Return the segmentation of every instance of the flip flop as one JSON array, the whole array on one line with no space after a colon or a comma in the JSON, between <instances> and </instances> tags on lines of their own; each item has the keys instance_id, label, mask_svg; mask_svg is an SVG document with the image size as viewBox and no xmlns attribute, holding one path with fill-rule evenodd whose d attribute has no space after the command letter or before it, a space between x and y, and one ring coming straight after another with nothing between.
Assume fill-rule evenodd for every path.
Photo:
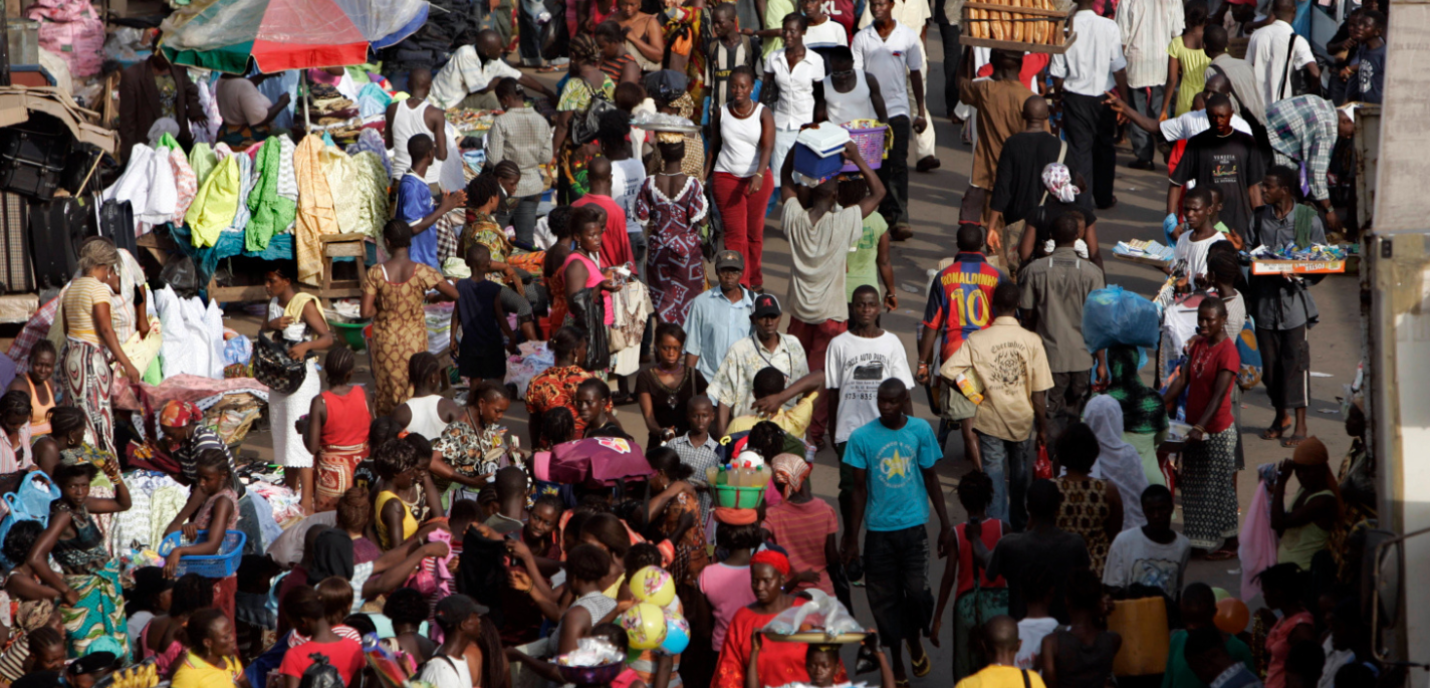
<instances>
[{"instance_id":1,"label":"flip flop","mask_svg":"<svg viewBox=\"0 0 1430 688\"><path fill-rule=\"evenodd\" d=\"M1285 448L1293 448L1298 446L1309 438L1298 435L1293 435L1282 439L1281 438L1280 445Z\"/></svg>"},{"instance_id":2,"label":"flip flop","mask_svg":"<svg viewBox=\"0 0 1430 688\"><path fill-rule=\"evenodd\" d=\"M1225 549L1220 549L1207 553L1205 558L1209 561L1225 561L1237 557L1238 553L1234 551Z\"/></svg>"},{"instance_id":3,"label":"flip flop","mask_svg":"<svg viewBox=\"0 0 1430 688\"><path fill-rule=\"evenodd\" d=\"M1283 425L1269 427L1259 435L1260 439L1265 440L1279 440L1286 431L1292 427L1292 423L1287 423Z\"/></svg>"},{"instance_id":4,"label":"flip flop","mask_svg":"<svg viewBox=\"0 0 1430 688\"><path fill-rule=\"evenodd\" d=\"M931 660L926 650L920 660L911 660L911 666L915 677L923 677L928 675L932 670Z\"/></svg>"}]
</instances>

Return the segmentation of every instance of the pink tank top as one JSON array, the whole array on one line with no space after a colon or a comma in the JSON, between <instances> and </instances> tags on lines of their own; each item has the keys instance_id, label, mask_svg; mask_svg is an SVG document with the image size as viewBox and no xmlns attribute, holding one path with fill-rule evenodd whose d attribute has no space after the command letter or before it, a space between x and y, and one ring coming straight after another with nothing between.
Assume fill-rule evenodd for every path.
<instances>
[{"instance_id":1,"label":"pink tank top","mask_svg":"<svg viewBox=\"0 0 1430 688\"><path fill-rule=\"evenodd\" d=\"M596 288L604 279L599 264L579 251L573 251L567 258L562 267L563 274L571 263L578 260L584 263L588 271L588 275L583 288ZM605 312L603 323L608 326L614 323L614 316L610 292L603 292L603 301Z\"/></svg>"}]
</instances>

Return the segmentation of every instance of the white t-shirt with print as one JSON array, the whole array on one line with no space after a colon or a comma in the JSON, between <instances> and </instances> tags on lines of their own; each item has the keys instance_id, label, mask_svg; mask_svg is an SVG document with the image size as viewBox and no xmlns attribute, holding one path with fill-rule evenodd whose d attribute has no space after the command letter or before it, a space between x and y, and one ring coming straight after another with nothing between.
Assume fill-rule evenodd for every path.
<instances>
[{"instance_id":1,"label":"white t-shirt with print","mask_svg":"<svg viewBox=\"0 0 1430 688\"><path fill-rule=\"evenodd\" d=\"M1039 670L1036 665L1044 637L1056 630L1058 623L1054 617L1041 617L1039 618L1025 618L1018 622L1018 628L1020 647L1015 659L1015 664L1018 668L1028 670Z\"/></svg>"},{"instance_id":2,"label":"white t-shirt with print","mask_svg":"<svg viewBox=\"0 0 1430 688\"><path fill-rule=\"evenodd\" d=\"M428 682L439 688L470 688L472 684L470 672L466 660L459 660L439 654L425 663L419 672L417 679Z\"/></svg>"},{"instance_id":3,"label":"white t-shirt with print","mask_svg":"<svg viewBox=\"0 0 1430 688\"><path fill-rule=\"evenodd\" d=\"M1104 569L1102 581L1106 586L1125 587L1135 584L1161 588L1173 596L1182 589L1183 582L1182 578L1189 560L1191 548L1189 539L1177 532L1172 542L1167 544L1157 543L1148 538L1140 527L1126 530L1118 534L1110 547Z\"/></svg>"},{"instance_id":4,"label":"white t-shirt with print","mask_svg":"<svg viewBox=\"0 0 1430 688\"><path fill-rule=\"evenodd\" d=\"M915 384L909 368L902 340L886 330L880 337L869 338L846 332L835 337L828 345L825 364L826 388L839 391L838 416L836 423L835 443L846 442L853 431L878 417L877 394L879 386L887 379L898 378L911 390Z\"/></svg>"}]
</instances>

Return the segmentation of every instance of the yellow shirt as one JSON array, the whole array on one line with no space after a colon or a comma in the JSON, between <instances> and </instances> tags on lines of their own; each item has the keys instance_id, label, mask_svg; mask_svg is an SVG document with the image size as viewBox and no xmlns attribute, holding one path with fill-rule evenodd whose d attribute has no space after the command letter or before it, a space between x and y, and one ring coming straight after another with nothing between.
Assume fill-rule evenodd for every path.
<instances>
[{"instance_id":1,"label":"yellow shirt","mask_svg":"<svg viewBox=\"0 0 1430 688\"><path fill-rule=\"evenodd\" d=\"M956 684L956 688L1024 688L1023 671L1014 667L998 665L993 665L985 668L976 674L966 678ZM1038 672L1031 670L1027 672L1028 681L1027 685L1033 688L1046 688Z\"/></svg>"},{"instance_id":2,"label":"yellow shirt","mask_svg":"<svg viewBox=\"0 0 1430 688\"><path fill-rule=\"evenodd\" d=\"M803 397L794 407L782 410L769 419L756 415L748 415L735 418L730 421L726 429L726 435L750 430L758 423L767 420L773 422L783 430L797 438L803 439L807 428L811 422L814 409L814 403L820 393L814 392Z\"/></svg>"},{"instance_id":3,"label":"yellow shirt","mask_svg":"<svg viewBox=\"0 0 1430 688\"><path fill-rule=\"evenodd\" d=\"M243 670L241 663L234 657L225 658L223 667L215 667L193 653L189 652L173 677L171 688L232 688L236 686Z\"/></svg>"},{"instance_id":4,"label":"yellow shirt","mask_svg":"<svg viewBox=\"0 0 1430 688\"><path fill-rule=\"evenodd\" d=\"M112 290L96 278L85 276L73 280L63 300L67 327L67 336L97 346L102 346L93 317L93 307L97 302L110 305Z\"/></svg>"},{"instance_id":5,"label":"yellow shirt","mask_svg":"<svg viewBox=\"0 0 1430 688\"><path fill-rule=\"evenodd\" d=\"M411 505L400 498L396 493L389 491L381 491L378 496L375 505L375 524L380 546L384 549L389 549L415 534L418 528L418 523L412 514ZM403 517L402 525L403 531L401 537L394 540L388 531L388 527L381 515L386 504L392 500L397 500L402 507Z\"/></svg>"},{"instance_id":6,"label":"yellow shirt","mask_svg":"<svg viewBox=\"0 0 1430 688\"><path fill-rule=\"evenodd\" d=\"M970 334L954 355L940 369L941 376L950 382L971 369L983 388L984 399L974 419L974 428L980 432L1008 441L1019 442L1029 438L1034 427L1034 409L1031 400L1033 394L1053 388L1053 381L1042 339L1039 335L1024 328L1011 316L999 317L986 329Z\"/></svg>"}]
</instances>

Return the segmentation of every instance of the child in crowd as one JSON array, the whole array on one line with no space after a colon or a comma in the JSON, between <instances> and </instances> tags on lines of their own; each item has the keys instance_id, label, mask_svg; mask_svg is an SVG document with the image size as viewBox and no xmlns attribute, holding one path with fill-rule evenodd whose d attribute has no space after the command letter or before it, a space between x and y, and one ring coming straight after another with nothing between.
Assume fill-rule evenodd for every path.
<instances>
[{"instance_id":1,"label":"child in crowd","mask_svg":"<svg viewBox=\"0 0 1430 688\"><path fill-rule=\"evenodd\" d=\"M727 435L750 430L758 423L765 420L772 422L790 435L802 440L813 418L816 401L820 392L811 392L803 397L791 408L783 408L772 416L766 417L755 414L737 417L730 420L725 429ZM755 399L762 399L783 393L786 389L786 375L772 365L757 372L752 382L752 388Z\"/></svg>"},{"instance_id":2,"label":"child in crowd","mask_svg":"<svg viewBox=\"0 0 1430 688\"><path fill-rule=\"evenodd\" d=\"M711 640L712 649L718 654L722 647L726 631L736 612L755 601L755 596L751 587L750 559L763 540L758 522L748 517L755 516L754 510L717 509L715 518L720 521L716 528L716 546L728 553L724 559L705 567L699 578L699 589L706 596L714 618L714 627Z\"/></svg>"},{"instance_id":3,"label":"child in crowd","mask_svg":"<svg viewBox=\"0 0 1430 688\"><path fill-rule=\"evenodd\" d=\"M419 665L432 657L436 650L436 643L419 632L431 613L431 609L426 599L415 588L403 587L389 595L382 608L382 613L391 621L393 637L385 640L391 648L400 650L413 658L414 664Z\"/></svg>"},{"instance_id":4,"label":"child in crowd","mask_svg":"<svg viewBox=\"0 0 1430 688\"><path fill-rule=\"evenodd\" d=\"M957 551L956 560L951 552L942 577L930 637L938 638L951 592L954 603L954 678L961 678L972 675L983 663L980 653L975 652L975 645L969 641L975 633L979 617L985 620L1008 612L1008 583L1001 577L990 578L982 567L976 564L966 522L954 527L954 541ZM992 478L982 471L974 470L961 478L957 490L957 496L970 521L981 522L980 540L989 551L994 550L1002 536L1011 530L1008 524L998 519L987 519L987 510L993 499L994 489Z\"/></svg>"},{"instance_id":5,"label":"child in crowd","mask_svg":"<svg viewBox=\"0 0 1430 688\"><path fill-rule=\"evenodd\" d=\"M1212 219L1213 200L1210 191L1203 187L1197 187L1187 192L1182 206L1190 232L1184 232L1177 238L1173 263L1164 269L1170 275L1175 265L1185 262L1186 291L1195 291L1209 285L1207 274L1207 251L1213 243L1226 240L1226 235L1218 232Z\"/></svg>"},{"instance_id":6,"label":"child in crowd","mask_svg":"<svg viewBox=\"0 0 1430 688\"><path fill-rule=\"evenodd\" d=\"M1112 543L1108 553L1102 579L1103 584L1111 588L1126 588L1134 584L1160 589L1171 598L1177 597L1190 556L1191 547L1188 538L1170 528L1174 508L1172 493L1163 485L1151 485L1141 495L1141 505L1147 524L1139 528L1133 528L1120 532Z\"/></svg>"},{"instance_id":7,"label":"child in crowd","mask_svg":"<svg viewBox=\"0 0 1430 688\"><path fill-rule=\"evenodd\" d=\"M1186 586L1181 595L1179 606L1184 629L1174 630L1171 636L1163 686L1167 688L1201 688L1204 684L1197 677L1189 663L1185 648L1189 634L1202 629L1216 630L1214 619L1217 611L1215 595L1211 587L1204 583L1196 582ZM1248 670L1255 670L1255 662L1248 646L1234 635L1222 633L1225 649L1234 660L1244 663Z\"/></svg>"},{"instance_id":8,"label":"child in crowd","mask_svg":"<svg viewBox=\"0 0 1430 688\"><path fill-rule=\"evenodd\" d=\"M352 585L348 580L336 576L332 576L319 582L316 587L320 600L323 604L325 617L334 633L342 637L361 642L361 636L356 629L346 624L345 620L354 610L354 597ZM302 644L294 641L293 645Z\"/></svg>"},{"instance_id":9,"label":"child in crowd","mask_svg":"<svg viewBox=\"0 0 1430 688\"><path fill-rule=\"evenodd\" d=\"M305 441L307 448L315 457L316 480L315 507L318 511L329 511L334 509L339 498L352 484L355 468L369 455L368 434L372 418L365 388L351 382L356 360L354 352L346 346L330 348L325 360L324 368L330 389L315 397L310 405Z\"/></svg>"},{"instance_id":10,"label":"child in crowd","mask_svg":"<svg viewBox=\"0 0 1430 688\"><path fill-rule=\"evenodd\" d=\"M297 638L307 638L302 651L289 651L284 656L279 671L284 678L286 688L299 688L303 674L318 656L326 658L327 662L338 671L345 685L350 685L365 663L360 642L335 633L330 623L319 594L313 587L295 587L285 595L279 609L294 629Z\"/></svg>"},{"instance_id":11,"label":"child in crowd","mask_svg":"<svg viewBox=\"0 0 1430 688\"><path fill-rule=\"evenodd\" d=\"M182 529L185 540L196 544L176 547L166 556L165 573L171 577L176 576L182 556L211 556L220 552L228 530L236 530L240 519L238 498L234 490L228 454L220 449L209 448L200 451L195 459L197 480L191 488L190 498L184 507L165 530L166 535ZM213 582L213 604L223 610L232 624L234 620L237 585L236 574ZM203 539L199 542L199 531L206 531Z\"/></svg>"},{"instance_id":12,"label":"child in crowd","mask_svg":"<svg viewBox=\"0 0 1430 688\"><path fill-rule=\"evenodd\" d=\"M506 373L506 352L518 354L517 340L501 304L501 284L484 278L491 264L491 254L486 246L476 244L468 248L465 259L472 276L458 282L457 316L461 337L456 326L451 329L452 351L458 361L459 373L474 386L487 379L502 383Z\"/></svg>"},{"instance_id":13,"label":"child in crowd","mask_svg":"<svg viewBox=\"0 0 1430 688\"><path fill-rule=\"evenodd\" d=\"M1051 569L1035 564L1028 569L1025 585L1027 592L1027 615L1017 623L1019 638L1022 642L1015 659L1017 668L1037 671L1041 667L1040 656L1043 647L1042 639L1059 627L1058 621L1051 614L1052 603L1056 590Z\"/></svg>"},{"instance_id":14,"label":"child in crowd","mask_svg":"<svg viewBox=\"0 0 1430 688\"><path fill-rule=\"evenodd\" d=\"M801 455L780 452L768 462L772 480L784 498L779 504L768 507L765 514L764 527L787 553L793 572L788 581L793 591L816 588L831 596L836 594L828 568L840 562L837 536L839 528L838 518L833 507L826 501L814 498L809 478L813 466Z\"/></svg>"},{"instance_id":15,"label":"child in crowd","mask_svg":"<svg viewBox=\"0 0 1430 688\"><path fill-rule=\"evenodd\" d=\"M462 412L462 406L440 393L444 388L444 372L437 356L425 350L413 356L408 362L409 378L413 386L413 396L394 410L392 420L407 432L420 434L430 440L438 438L449 424L457 420Z\"/></svg>"},{"instance_id":16,"label":"child in crowd","mask_svg":"<svg viewBox=\"0 0 1430 688\"><path fill-rule=\"evenodd\" d=\"M687 400L687 420L690 430L685 434L671 440L666 444L679 455L681 463L691 468L690 482L695 488L700 501L701 515L699 526L703 532L709 533L712 522L710 518L712 502L711 487L707 482L707 468L719 466L719 442L711 436L710 429L716 418L715 408L708 396L699 395Z\"/></svg>"}]
</instances>

